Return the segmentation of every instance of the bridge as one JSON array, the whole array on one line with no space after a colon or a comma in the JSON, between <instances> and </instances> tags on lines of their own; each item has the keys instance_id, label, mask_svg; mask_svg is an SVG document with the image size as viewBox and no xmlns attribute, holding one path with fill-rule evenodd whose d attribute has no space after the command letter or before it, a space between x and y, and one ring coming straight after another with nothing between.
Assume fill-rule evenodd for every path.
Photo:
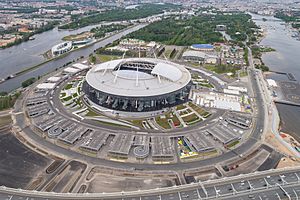
<instances>
[{"instance_id":1,"label":"bridge","mask_svg":"<svg viewBox=\"0 0 300 200\"><path fill-rule=\"evenodd\" d=\"M223 200L230 199L273 199L299 199L300 193L300 167L294 167L292 168L279 169L260 172L256 172L251 174L235 176L212 180L171 187L127 192L105 193L59 193L49 192L33 191L18 189L3 187L5 186L0 187L0 199L15 200L70 200L93 200L97 199L110 200L139 200L167 200L171 199L176 200L201 200L219 199Z\"/></svg>"},{"instance_id":2,"label":"bridge","mask_svg":"<svg viewBox=\"0 0 300 200\"><path fill-rule=\"evenodd\" d=\"M267 21L276 22L284 22L282 20L278 19L267 19ZM260 19L254 18L251 20L256 21L264 21L263 18L258 18Z\"/></svg>"}]
</instances>

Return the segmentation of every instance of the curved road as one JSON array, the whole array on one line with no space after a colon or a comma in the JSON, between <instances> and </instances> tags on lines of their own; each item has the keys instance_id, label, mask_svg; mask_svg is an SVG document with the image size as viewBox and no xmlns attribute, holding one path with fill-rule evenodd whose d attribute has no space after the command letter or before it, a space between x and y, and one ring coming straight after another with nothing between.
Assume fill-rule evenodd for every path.
<instances>
[{"instance_id":1,"label":"curved road","mask_svg":"<svg viewBox=\"0 0 300 200\"><path fill-rule=\"evenodd\" d=\"M261 94L260 89L257 82L256 73L250 69L250 77L256 99L257 109L257 117L251 134L248 140L234 150L225 153L219 156L202 160L185 163L181 162L173 164L167 164L169 170L182 170L186 169L203 167L214 166L218 163L229 161L237 160L257 148L261 144L257 142L260 140L262 134L262 130L264 130L264 125L265 111ZM27 126L24 120L22 100L21 102L17 103L15 107L15 113L19 113L19 115L16 115L16 125L22 128L23 131L28 138L38 146L47 149L48 152L53 152L53 154L64 155L72 159L78 160L82 160L95 165L102 165L109 166L113 168L125 168L129 169L150 170L154 170L165 169L166 164L150 164L128 163L124 163L120 164L119 162L92 157L87 156L61 147L51 143L43 139L31 130L31 127ZM61 111L55 111L55 108L53 111L58 112L61 116Z\"/></svg>"}]
</instances>

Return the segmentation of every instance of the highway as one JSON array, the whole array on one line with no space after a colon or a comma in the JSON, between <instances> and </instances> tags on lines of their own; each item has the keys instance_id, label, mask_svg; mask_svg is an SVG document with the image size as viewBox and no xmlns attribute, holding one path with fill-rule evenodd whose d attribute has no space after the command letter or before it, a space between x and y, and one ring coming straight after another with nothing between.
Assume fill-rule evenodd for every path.
<instances>
[{"instance_id":1,"label":"highway","mask_svg":"<svg viewBox=\"0 0 300 200\"><path fill-rule=\"evenodd\" d=\"M85 193L81 194L71 193L53 193L30 191L0 187L0 199L11 200L56 200L79 199L94 200L98 199L125 200L195 200L224 199L238 200L255 199L259 200L294 199L298 199L300 196L300 167L292 168L276 170L272 170L227 178L212 180L204 182L195 183L173 187L156 189L127 192L105 193Z\"/></svg>"}]
</instances>

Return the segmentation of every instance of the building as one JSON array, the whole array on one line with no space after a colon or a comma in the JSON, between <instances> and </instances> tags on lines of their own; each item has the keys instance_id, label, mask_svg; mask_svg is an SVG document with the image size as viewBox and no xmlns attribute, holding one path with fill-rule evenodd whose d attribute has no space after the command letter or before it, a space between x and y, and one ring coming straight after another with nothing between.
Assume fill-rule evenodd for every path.
<instances>
[{"instance_id":1,"label":"building","mask_svg":"<svg viewBox=\"0 0 300 200\"><path fill-rule=\"evenodd\" d=\"M53 56L58 56L63 54L71 50L73 46L72 42L64 42L59 44L58 44L53 47L52 47L51 51Z\"/></svg>"},{"instance_id":2,"label":"building","mask_svg":"<svg viewBox=\"0 0 300 200\"><path fill-rule=\"evenodd\" d=\"M210 52L214 51L214 46L210 44L194 44L190 47L192 50L201 51Z\"/></svg>"},{"instance_id":3,"label":"building","mask_svg":"<svg viewBox=\"0 0 300 200\"><path fill-rule=\"evenodd\" d=\"M146 45L146 42L142 40L136 39L124 39L120 41L120 45L129 46L142 46Z\"/></svg>"},{"instance_id":4,"label":"building","mask_svg":"<svg viewBox=\"0 0 300 200\"><path fill-rule=\"evenodd\" d=\"M227 28L226 25L225 25L219 24L221 25L216 25L216 30L219 31L226 31Z\"/></svg>"},{"instance_id":5,"label":"building","mask_svg":"<svg viewBox=\"0 0 300 200\"><path fill-rule=\"evenodd\" d=\"M188 50L183 53L182 58L186 61L201 63L214 64L216 64L218 61L218 57L215 55L211 55L204 52L192 50Z\"/></svg>"},{"instance_id":6,"label":"building","mask_svg":"<svg viewBox=\"0 0 300 200\"><path fill-rule=\"evenodd\" d=\"M120 49L123 49L127 51L127 50L140 51L151 51L159 47L160 45L153 41L149 42L146 42L142 40L134 39L125 39L121 40L118 46L114 48ZM114 49L113 48L109 48L112 49Z\"/></svg>"},{"instance_id":7,"label":"building","mask_svg":"<svg viewBox=\"0 0 300 200\"><path fill-rule=\"evenodd\" d=\"M134 113L149 112L154 115L162 112L166 109L173 106L187 102L190 90L192 84L191 79L191 75L185 67L168 61L150 58L131 58L127 59L123 59L115 60L103 63L96 66L89 71L86 76L86 80L83 85L83 89L89 101L100 108L103 108L115 111L117 114L121 112Z\"/></svg>"}]
</instances>

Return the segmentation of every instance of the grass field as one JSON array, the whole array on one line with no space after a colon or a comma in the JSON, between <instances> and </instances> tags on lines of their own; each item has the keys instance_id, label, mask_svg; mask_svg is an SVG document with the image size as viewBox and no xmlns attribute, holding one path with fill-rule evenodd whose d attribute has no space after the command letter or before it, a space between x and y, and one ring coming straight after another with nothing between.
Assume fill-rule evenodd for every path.
<instances>
[{"instance_id":1,"label":"grass field","mask_svg":"<svg viewBox=\"0 0 300 200\"><path fill-rule=\"evenodd\" d=\"M177 112L179 110L185 109L186 107L186 106L182 104L177 106L176 107Z\"/></svg>"},{"instance_id":2,"label":"grass field","mask_svg":"<svg viewBox=\"0 0 300 200\"><path fill-rule=\"evenodd\" d=\"M208 112L204 109L190 102L189 101L189 106L198 113L202 116L206 118L211 113Z\"/></svg>"},{"instance_id":3,"label":"grass field","mask_svg":"<svg viewBox=\"0 0 300 200\"><path fill-rule=\"evenodd\" d=\"M182 117L183 121L184 121L188 124L192 124L199 121L200 120L198 116L197 115L193 113L194 114L187 115L189 116Z\"/></svg>"},{"instance_id":4,"label":"grass field","mask_svg":"<svg viewBox=\"0 0 300 200\"><path fill-rule=\"evenodd\" d=\"M236 146L238 144L239 144L240 141L238 140L236 141L234 141L230 143L227 145L226 144L227 148L232 148Z\"/></svg>"},{"instance_id":5,"label":"grass field","mask_svg":"<svg viewBox=\"0 0 300 200\"><path fill-rule=\"evenodd\" d=\"M165 129L171 129L171 127L169 123L168 124L168 120L167 116L164 117L158 116L155 118L155 120L159 126L160 126Z\"/></svg>"},{"instance_id":6,"label":"grass field","mask_svg":"<svg viewBox=\"0 0 300 200\"><path fill-rule=\"evenodd\" d=\"M107 55L99 54L97 55L101 62L105 62L118 59L121 58L119 56Z\"/></svg>"},{"instance_id":7,"label":"grass field","mask_svg":"<svg viewBox=\"0 0 300 200\"><path fill-rule=\"evenodd\" d=\"M87 112L86 116L94 117L92 116L99 116L99 114L94 111L90 109L88 109L88 114Z\"/></svg>"},{"instance_id":8,"label":"grass field","mask_svg":"<svg viewBox=\"0 0 300 200\"><path fill-rule=\"evenodd\" d=\"M3 126L7 125L12 122L11 116L9 115L5 115L7 116L1 116L0 119L0 127Z\"/></svg>"}]
</instances>

